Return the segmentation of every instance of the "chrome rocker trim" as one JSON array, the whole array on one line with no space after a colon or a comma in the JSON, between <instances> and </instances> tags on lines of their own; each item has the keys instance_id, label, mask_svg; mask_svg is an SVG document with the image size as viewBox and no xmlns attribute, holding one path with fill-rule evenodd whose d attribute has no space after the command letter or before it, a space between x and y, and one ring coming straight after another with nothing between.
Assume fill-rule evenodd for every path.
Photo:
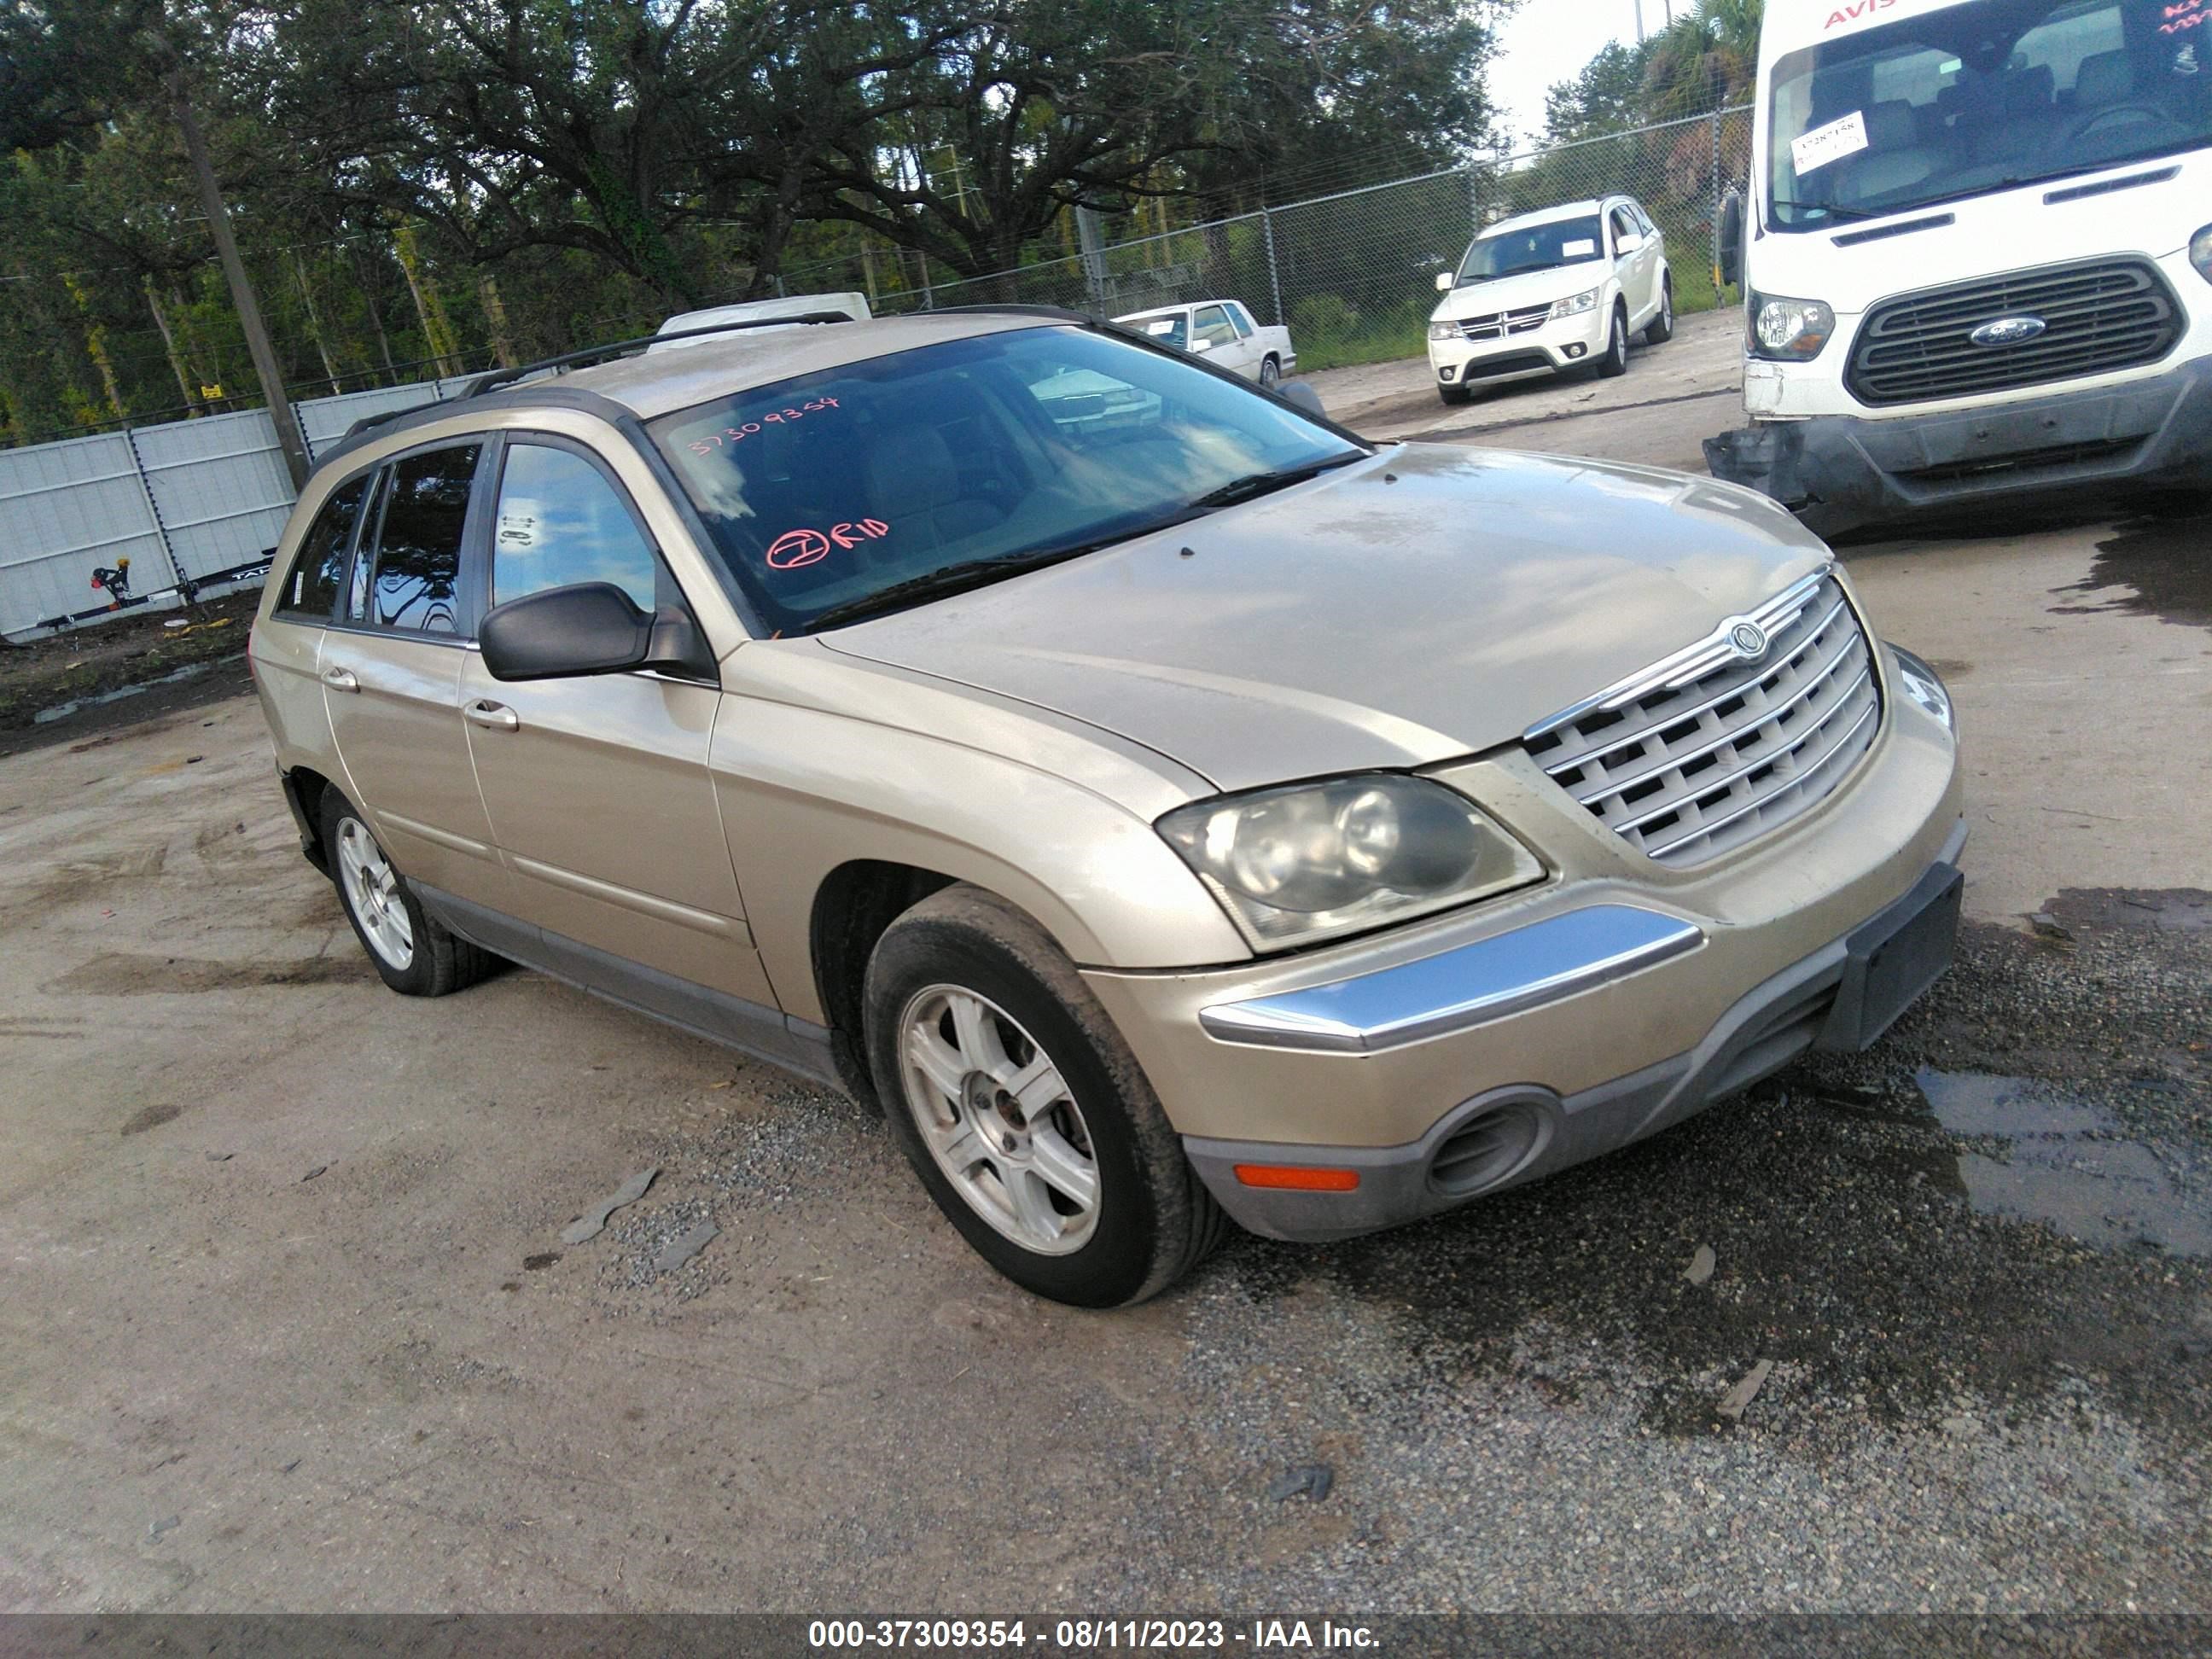
<instances>
[{"instance_id":1,"label":"chrome rocker trim","mask_svg":"<svg viewBox=\"0 0 2212 1659\"><path fill-rule=\"evenodd\" d=\"M1344 1054L1377 1052L1465 1029L1592 988L1697 948L1706 936L1696 924L1634 905L1600 904L1583 907L1414 962L1281 994L1204 1007L1200 1012L1200 1027L1217 1041L1242 1045Z\"/></svg>"}]
</instances>

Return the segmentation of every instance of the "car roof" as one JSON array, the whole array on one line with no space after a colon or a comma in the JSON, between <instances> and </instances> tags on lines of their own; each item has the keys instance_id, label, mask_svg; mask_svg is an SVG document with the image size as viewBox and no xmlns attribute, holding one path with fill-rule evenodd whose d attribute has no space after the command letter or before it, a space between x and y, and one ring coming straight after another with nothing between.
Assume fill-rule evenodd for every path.
<instances>
[{"instance_id":1,"label":"car roof","mask_svg":"<svg viewBox=\"0 0 2212 1659\"><path fill-rule=\"evenodd\" d=\"M1219 298L1200 298L1115 316L1112 320L1119 323L1133 321L1169 315L1205 306L1237 304L1242 302Z\"/></svg>"},{"instance_id":2,"label":"car roof","mask_svg":"<svg viewBox=\"0 0 2212 1659\"><path fill-rule=\"evenodd\" d=\"M1629 198L1608 196L1603 198L1590 198L1535 210L1508 218L1486 227L1477 234L1477 240L1499 234L1564 220L1595 216L1602 211L1607 204Z\"/></svg>"},{"instance_id":3,"label":"car roof","mask_svg":"<svg viewBox=\"0 0 2212 1659\"><path fill-rule=\"evenodd\" d=\"M792 378L929 345L1024 328L1093 324L1082 314L1042 307L976 307L859 321L780 325L695 340L683 351L649 351L646 341L630 343L633 355L502 384L495 390L465 392L459 398L424 404L391 416L361 422L318 460L318 469L363 446L428 424L481 410L488 428L503 423L490 417L502 411L546 406L589 406L644 420Z\"/></svg>"}]
</instances>

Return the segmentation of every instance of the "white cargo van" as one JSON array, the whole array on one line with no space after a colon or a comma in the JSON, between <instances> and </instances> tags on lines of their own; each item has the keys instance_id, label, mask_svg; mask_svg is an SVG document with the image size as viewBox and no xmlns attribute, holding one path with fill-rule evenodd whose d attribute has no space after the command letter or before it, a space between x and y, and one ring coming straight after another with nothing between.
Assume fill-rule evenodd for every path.
<instances>
[{"instance_id":1,"label":"white cargo van","mask_svg":"<svg viewBox=\"0 0 2212 1659\"><path fill-rule=\"evenodd\" d=\"M866 295L854 291L792 295L729 304L670 315L655 332L660 336L679 336L733 323L769 321L780 318L840 314L853 321L870 320L872 313ZM708 332L690 338L668 338L648 348L648 352L661 352L729 337Z\"/></svg>"},{"instance_id":2,"label":"white cargo van","mask_svg":"<svg viewBox=\"0 0 2212 1659\"><path fill-rule=\"evenodd\" d=\"M1747 289L1746 428L1706 441L1711 471L1784 501L1823 533L1936 507L2114 483L2212 486L2212 0L1766 0L1748 200L1723 216L1722 269Z\"/></svg>"}]
</instances>

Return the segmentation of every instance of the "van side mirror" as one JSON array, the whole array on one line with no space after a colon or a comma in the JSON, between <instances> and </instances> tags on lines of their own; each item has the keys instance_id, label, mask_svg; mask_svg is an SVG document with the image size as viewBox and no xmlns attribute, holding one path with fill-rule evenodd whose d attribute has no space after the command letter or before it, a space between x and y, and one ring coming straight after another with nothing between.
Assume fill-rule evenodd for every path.
<instances>
[{"instance_id":1,"label":"van side mirror","mask_svg":"<svg viewBox=\"0 0 2212 1659\"><path fill-rule=\"evenodd\" d=\"M1717 232L1717 270L1721 283L1741 286L1743 276L1746 220L1744 199L1741 192L1731 190L1723 200Z\"/></svg>"},{"instance_id":2,"label":"van side mirror","mask_svg":"<svg viewBox=\"0 0 2212 1659\"><path fill-rule=\"evenodd\" d=\"M1449 293L1455 286L1455 273L1448 270L1438 272L1435 279L1435 287L1439 293Z\"/></svg>"},{"instance_id":3,"label":"van side mirror","mask_svg":"<svg viewBox=\"0 0 2212 1659\"><path fill-rule=\"evenodd\" d=\"M621 587L607 582L588 582L548 589L507 602L485 613L477 634L484 666L495 679L508 682L580 677L664 667L699 678L712 678L715 665L711 651L690 615L681 605L667 605L651 613L641 610Z\"/></svg>"},{"instance_id":4,"label":"van side mirror","mask_svg":"<svg viewBox=\"0 0 2212 1659\"><path fill-rule=\"evenodd\" d=\"M1626 257L1639 252L1644 245L1644 239L1640 233L1631 232L1620 234L1616 239L1617 257Z\"/></svg>"}]
</instances>

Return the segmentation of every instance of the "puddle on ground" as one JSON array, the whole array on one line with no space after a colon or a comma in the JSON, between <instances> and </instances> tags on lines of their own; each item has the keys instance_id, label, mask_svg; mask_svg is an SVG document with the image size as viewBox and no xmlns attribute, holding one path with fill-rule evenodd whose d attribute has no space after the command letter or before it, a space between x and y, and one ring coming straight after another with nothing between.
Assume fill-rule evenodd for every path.
<instances>
[{"instance_id":1,"label":"puddle on ground","mask_svg":"<svg viewBox=\"0 0 2212 1659\"><path fill-rule=\"evenodd\" d=\"M33 714L33 724L42 725L65 719L84 709L102 706L162 686L191 679L219 665L216 661L203 661L185 665L165 675L40 709Z\"/></svg>"},{"instance_id":2,"label":"puddle on ground","mask_svg":"<svg viewBox=\"0 0 2212 1659\"><path fill-rule=\"evenodd\" d=\"M2097 544L2100 550L2087 578L2064 591L2098 594L2104 603L2060 609L2112 611L2152 616L2170 623L2212 628L2212 560L2205 556L2212 543L2212 514L2146 515L2116 526L2117 534Z\"/></svg>"},{"instance_id":3,"label":"puddle on ground","mask_svg":"<svg viewBox=\"0 0 2212 1659\"><path fill-rule=\"evenodd\" d=\"M2212 1205L2182 1192L2150 1148L2129 1139L2112 1115L2044 1083L1987 1073L1949 1073L1923 1066L1915 1079L1944 1128L1962 1138L2002 1137L2010 1143L2002 1158L1970 1152L1958 1156L1958 1169L1970 1203L1978 1211L2044 1223L2094 1248L2120 1251L2146 1240L2174 1255L2212 1255Z\"/></svg>"}]
</instances>

